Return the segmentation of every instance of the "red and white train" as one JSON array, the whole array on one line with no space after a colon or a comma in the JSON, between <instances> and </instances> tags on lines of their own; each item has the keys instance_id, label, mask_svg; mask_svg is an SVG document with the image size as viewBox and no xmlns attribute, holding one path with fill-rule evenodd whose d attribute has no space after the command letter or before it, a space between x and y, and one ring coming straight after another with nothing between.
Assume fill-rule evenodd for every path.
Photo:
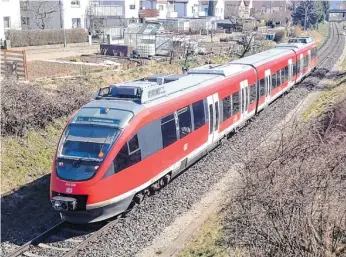
<instances>
[{"instance_id":1,"label":"red and white train","mask_svg":"<svg viewBox=\"0 0 346 257\"><path fill-rule=\"evenodd\" d=\"M189 70L185 75L154 75L136 80L108 86L100 89L94 100L85 105L73 115L62 134L53 163L50 190L51 201L54 209L60 212L62 218L73 223L84 223L101 221L126 211L134 201L139 203L145 194L167 183L174 177L218 145L221 139L235 130L310 73L317 66L317 45L313 39L300 37L290 41L294 43L279 44L276 48L221 65L207 65Z\"/></svg>"}]
</instances>

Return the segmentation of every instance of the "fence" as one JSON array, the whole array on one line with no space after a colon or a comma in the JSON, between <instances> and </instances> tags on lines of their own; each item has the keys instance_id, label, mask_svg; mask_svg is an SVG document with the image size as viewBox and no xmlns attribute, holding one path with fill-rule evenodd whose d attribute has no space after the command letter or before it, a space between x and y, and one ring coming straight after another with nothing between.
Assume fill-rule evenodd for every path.
<instances>
[{"instance_id":1,"label":"fence","mask_svg":"<svg viewBox=\"0 0 346 257\"><path fill-rule=\"evenodd\" d=\"M0 55L1 67L1 77L11 77L15 76L18 79L28 80L28 74L26 56L26 50L2 50Z\"/></svg>"}]
</instances>

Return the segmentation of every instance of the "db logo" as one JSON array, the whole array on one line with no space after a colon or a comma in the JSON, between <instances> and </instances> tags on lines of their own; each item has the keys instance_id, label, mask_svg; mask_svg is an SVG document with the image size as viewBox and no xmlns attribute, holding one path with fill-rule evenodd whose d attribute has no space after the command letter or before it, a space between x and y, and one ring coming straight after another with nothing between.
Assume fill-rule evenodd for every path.
<instances>
[{"instance_id":1,"label":"db logo","mask_svg":"<svg viewBox=\"0 0 346 257\"><path fill-rule=\"evenodd\" d=\"M68 193L72 193L73 189L71 188L66 188L65 192Z\"/></svg>"}]
</instances>

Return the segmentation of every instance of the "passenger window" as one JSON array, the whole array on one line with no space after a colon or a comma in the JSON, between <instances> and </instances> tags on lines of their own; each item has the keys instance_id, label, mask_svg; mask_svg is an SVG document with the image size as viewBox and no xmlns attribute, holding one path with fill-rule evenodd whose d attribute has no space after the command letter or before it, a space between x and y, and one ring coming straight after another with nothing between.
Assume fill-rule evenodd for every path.
<instances>
[{"instance_id":1,"label":"passenger window","mask_svg":"<svg viewBox=\"0 0 346 257\"><path fill-rule=\"evenodd\" d=\"M265 94L265 79L261 79L260 82L260 97L263 97Z\"/></svg>"},{"instance_id":2,"label":"passenger window","mask_svg":"<svg viewBox=\"0 0 346 257\"><path fill-rule=\"evenodd\" d=\"M293 63L293 75L294 77L297 73L297 64L295 63Z\"/></svg>"},{"instance_id":3,"label":"passenger window","mask_svg":"<svg viewBox=\"0 0 346 257\"><path fill-rule=\"evenodd\" d=\"M287 65L284 69L284 80L283 81L285 82L289 80L289 68Z\"/></svg>"},{"instance_id":4,"label":"passenger window","mask_svg":"<svg viewBox=\"0 0 346 257\"><path fill-rule=\"evenodd\" d=\"M128 145L129 147L129 152L130 154L138 150L139 150L139 146L137 134L129 141Z\"/></svg>"},{"instance_id":5,"label":"passenger window","mask_svg":"<svg viewBox=\"0 0 346 257\"><path fill-rule=\"evenodd\" d=\"M274 89L277 85L277 74L275 73L273 74L272 75L272 88Z\"/></svg>"},{"instance_id":6,"label":"passenger window","mask_svg":"<svg viewBox=\"0 0 346 257\"><path fill-rule=\"evenodd\" d=\"M171 114L166 116L161 119L161 128L162 134L163 148L167 147L168 146L177 141L177 134L175 120L174 114Z\"/></svg>"},{"instance_id":7,"label":"passenger window","mask_svg":"<svg viewBox=\"0 0 346 257\"><path fill-rule=\"evenodd\" d=\"M233 112L232 114L234 115L239 112L240 112L240 98L239 100L240 96L239 91L237 92L232 95L233 107Z\"/></svg>"},{"instance_id":8,"label":"passenger window","mask_svg":"<svg viewBox=\"0 0 346 257\"><path fill-rule=\"evenodd\" d=\"M209 134L212 134L213 130L213 106L211 103L209 106L209 114L210 112L209 119L209 123L210 125L209 130Z\"/></svg>"},{"instance_id":9,"label":"passenger window","mask_svg":"<svg viewBox=\"0 0 346 257\"><path fill-rule=\"evenodd\" d=\"M137 134L130 141L125 144L124 145L117 155L113 162L114 166L114 172L116 173L129 167L141 161L141 151L139 147Z\"/></svg>"},{"instance_id":10,"label":"passenger window","mask_svg":"<svg viewBox=\"0 0 346 257\"><path fill-rule=\"evenodd\" d=\"M231 96L229 96L227 97L222 100L223 106L223 121L227 120L228 118L232 116L232 100Z\"/></svg>"},{"instance_id":11,"label":"passenger window","mask_svg":"<svg viewBox=\"0 0 346 257\"><path fill-rule=\"evenodd\" d=\"M254 103L256 100L256 85L254 84L252 85L250 85L250 104Z\"/></svg>"},{"instance_id":12,"label":"passenger window","mask_svg":"<svg viewBox=\"0 0 346 257\"><path fill-rule=\"evenodd\" d=\"M277 71L276 75L277 73L277 83L276 87L278 87L282 84L281 79L281 71L279 71L281 70Z\"/></svg>"},{"instance_id":13,"label":"passenger window","mask_svg":"<svg viewBox=\"0 0 346 257\"><path fill-rule=\"evenodd\" d=\"M195 130L205 125L205 116L204 105L203 100L200 100L200 101L193 103L192 106L194 117L194 128Z\"/></svg>"},{"instance_id":14,"label":"passenger window","mask_svg":"<svg viewBox=\"0 0 346 257\"><path fill-rule=\"evenodd\" d=\"M219 106L218 102L215 102L214 106L215 108L216 120L215 127L214 131L218 130L219 118Z\"/></svg>"},{"instance_id":15,"label":"passenger window","mask_svg":"<svg viewBox=\"0 0 346 257\"><path fill-rule=\"evenodd\" d=\"M179 123L180 138L182 138L192 132L192 126L191 119L190 106L187 106L177 111Z\"/></svg>"}]
</instances>

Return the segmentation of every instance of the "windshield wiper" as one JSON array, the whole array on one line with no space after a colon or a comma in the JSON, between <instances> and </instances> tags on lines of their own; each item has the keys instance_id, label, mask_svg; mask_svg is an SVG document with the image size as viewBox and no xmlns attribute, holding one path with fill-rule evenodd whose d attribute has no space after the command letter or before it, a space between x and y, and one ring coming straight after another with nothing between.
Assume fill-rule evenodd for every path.
<instances>
[{"instance_id":1,"label":"windshield wiper","mask_svg":"<svg viewBox=\"0 0 346 257\"><path fill-rule=\"evenodd\" d=\"M79 161L95 161L99 162L102 161L98 158L89 157L85 157L69 156L62 155L57 158L61 159L65 159Z\"/></svg>"}]
</instances>

